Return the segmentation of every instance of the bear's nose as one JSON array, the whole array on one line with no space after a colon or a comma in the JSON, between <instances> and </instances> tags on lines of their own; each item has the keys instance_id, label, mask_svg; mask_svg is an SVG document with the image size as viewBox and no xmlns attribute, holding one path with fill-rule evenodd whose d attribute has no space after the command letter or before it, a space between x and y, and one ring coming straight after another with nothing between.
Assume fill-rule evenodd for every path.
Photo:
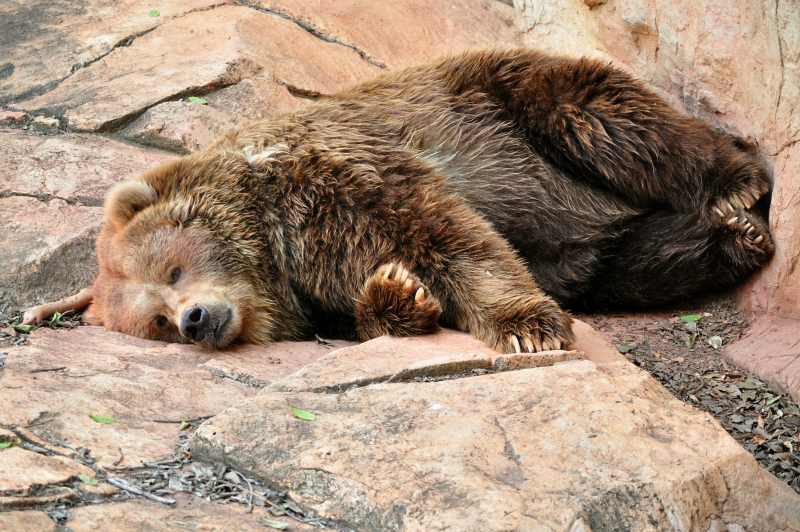
<instances>
[{"instance_id":1,"label":"bear's nose","mask_svg":"<svg viewBox=\"0 0 800 532\"><path fill-rule=\"evenodd\" d=\"M208 331L210 323L210 318L208 310L204 307L200 305L195 305L185 310L181 316L180 331L182 335L195 341L202 340Z\"/></svg>"}]
</instances>

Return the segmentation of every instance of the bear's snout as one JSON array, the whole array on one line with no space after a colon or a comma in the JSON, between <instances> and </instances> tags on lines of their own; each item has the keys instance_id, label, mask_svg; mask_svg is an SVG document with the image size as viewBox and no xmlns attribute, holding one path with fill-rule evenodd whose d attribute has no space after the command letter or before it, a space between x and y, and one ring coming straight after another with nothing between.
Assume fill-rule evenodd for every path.
<instances>
[{"instance_id":1,"label":"bear's snout","mask_svg":"<svg viewBox=\"0 0 800 532\"><path fill-rule=\"evenodd\" d=\"M205 338L209 330L211 321L209 312L206 307L199 305L195 305L183 311L180 324L180 333L185 337L194 341L200 341Z\"/></svg>"},{"instance_id":2,"label":"bear's snout","mask_svg":"<svg viewBox=\"0 0 800 532\"><path fill-rule=\"evenodd\" d=\"M181 315L179 330L183 337L194 342L203 343L214 348L218 348L228 344L233 339L229 333L231 328L234 313L230 306L225 304L213 303L215 304L195 304L185 309Z\"/></svg>"}]
</instances>

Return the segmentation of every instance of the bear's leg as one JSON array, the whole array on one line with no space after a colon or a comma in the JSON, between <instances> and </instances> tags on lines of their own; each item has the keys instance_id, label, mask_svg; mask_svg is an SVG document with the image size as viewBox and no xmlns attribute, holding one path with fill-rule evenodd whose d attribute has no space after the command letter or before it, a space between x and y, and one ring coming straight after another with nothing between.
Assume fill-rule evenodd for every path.
<instances>
[{"instance_id":1,"label":"bear's leg","mask_svg":"<svg viewBox=\"0 0 800 532\"><path fill-rule=\"evenodd\" d=\"M432 333L438 329L438 322L442 311L440 303L421 282L418 278L399 263L388 263L380 267L366 282L363 290L356 303L355 313L357 334L362 341L388 334L395 336L411 336Z\"/></svg>"},{"instance_id":2,"label":"bear's leg","mask_svg":"<svg viewBox=\"0 0 800 532\"><path fill-rule=\"evenodd\" d=\"M359 295L354 295L358 302L354 310L360 335L364 338L387 333L415 334L432 330L441 307L441 323L470 333L500 352L531 352L568 347L575 340L571 328L572 318L538 287L530 272L505 239L500 236L488 222L457 196L436 194L429 188L426 194L418 194L419 202L409 205L415 214L404 218L396 235L389 235L386 247L395 250L382 258L382 262L397 262L405 267L398 273L397 265L377 271L371 269L362 277L367 280ZM364 263L354 258L350 264Z\"/></svg>"},{"instance_id":3,"label":"bear's leg","mask_svg":"<svg viewBox=\"0 0 800 532\"><path fill-rule=\"evenodd\" d=\"M533 51L518 50L507 52L487 52L466 55L442 64L445 83L453 94L468 100L477 90L497 102L503 111L500 115L515 122L535 150L577 179L587 180L608 188L638 207L668 207L679 212L701 212L719 226L733 209L750 207L770 189L769 173L755 146L748 141L714 130L706 123L677 111L643 83L604 61L560 58Z\"/></svg>"},{"instance_id":4,"label":"bear's leg","mask_svg":"<svg viewBox=\"0 0 800 532\"><path fill-rule=\"evenodd\" d=\"M675 302L704 291L724 289L733 286L766 263L774 253L774 246L766 222L759 214L738 209L719 228L702 216L659 211L644 215L630 225L628 232L620 238L617 247L609 252L600 271L593 281L592 286L579 300L570 303L586 310L619 307L648 307Z\"/></svg>"},{"instance_id":5,"label":"bear's leg","mask_svg":"<svg viewBox=\"0 0 800 532\"><path fill-rule=\"evenodd\" d=\"M523 262L504 239L479 215L464 205L452 205L451 209L441 210L444 216L428 220L438 242L435 252L418 253L408 261L439 299L443 308L442 322L468 332L500 352L531 352L568 348L574 341L571 316L562 310L556 302L542 291ZM414 248L410 244L404 247L408 252Z\"/></svg>"}]
</instances>

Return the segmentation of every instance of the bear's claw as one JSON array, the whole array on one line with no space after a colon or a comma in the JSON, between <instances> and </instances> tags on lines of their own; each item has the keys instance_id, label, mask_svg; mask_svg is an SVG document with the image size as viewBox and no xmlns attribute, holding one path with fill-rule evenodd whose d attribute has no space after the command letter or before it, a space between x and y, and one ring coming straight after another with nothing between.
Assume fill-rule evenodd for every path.
<instances>
[{"instance_id":1,"label":"bear's claw","mask_svg":"<svg viewBox=\"0 0 800 532\"><path fill-rule=\"evenodd\" d=\"M726 228L737 233L737 237L739 241L746 249L759 253L771 254L774 249L774 245L767 231L756 222L745 212L740 210L732 217L725 221Z\"/></svg>"},{"instance_id":2,"label":"bear's claw","mask_svg":"<svg viewBox=\"0 0 800 532\"><path fill-rule=\"evenodd\" d=\"M562 342L555 338L542 340L537 334L521 335L510 334L508 340L515 353L534 353L543 351L560 350L562 347Z\"/></svg>"},{"instance_id":3,"label":"bear's claw","mask_svg":"<svg viewBox=\"0 0 800 532\"><path fill-rule=\"evenodd\" d=\"M730 216L740 210L750 210L769 190L769 183L758 180L754 180L746 185L746 187L728 194L712 203L710 211L716 216L712 216L720 223L726 223Z\"/></svg>"},{"instance_id":4,"label":"bear's claw","mask_svg":"<svg viewBox=\"0 0 800 532\"><path fill-rule=\"evenodd\" d=\"M400 263L389 263L379 267L367 281L361 297L357 305L357 327L361 338L366 339L385 334L407 336L434 332L438 327L438 320L441 313L441 305L420 280Z\"/></svg>"}]
</instances>

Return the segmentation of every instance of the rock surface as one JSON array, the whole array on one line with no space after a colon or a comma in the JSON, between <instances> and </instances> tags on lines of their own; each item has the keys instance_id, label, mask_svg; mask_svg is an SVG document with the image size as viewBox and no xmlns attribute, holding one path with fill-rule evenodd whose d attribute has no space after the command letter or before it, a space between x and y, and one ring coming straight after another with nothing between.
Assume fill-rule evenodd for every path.
<instances>
[{"instance_id":1,"label":"rock surface","mask_svg":"<svg viewBox=\"0 0 800 532\"><path fill-rule=\"evenodd\" d=\"M0 513L0 530L19 531L44 531L53 529L55 525L45 512L39 512L9 511L11 512Z\"/></svg>"},{"instance_id":2,"label":"rock surface","mask_svg":"<svg viewBox=\"0 0 800 532\"><path fill-rule=\"evenodd\" d=\"M798 529L798 498L774 482L708 418L676 401L642 373L630 367L591 329L578 323L578 347L588 360L566 353L500 358L466 336L454 333L405 341L385 339L337 351L316 343L286 344L211 354L189 347L141 341L92 328L35 331L28 346L7 347L0 333L0 442L12 437L19 445L0 452L0 530L54 529L56 523L41 510L72 504L66 525L73 530L118 529L247 529L263 525L261 514L179 497L177 510L138 500L107 503L125 496L107 484L90 486L74 478L88 471L126 469L170 454L185 435L181 421L229 411L204 425L194 444L211 458L232 446L228 459L271 479L276 473L307 506L342 522L434 525L480 512L488 530L505 525L528 528L540 520L574 532L626 522L652 528L722 531ZM93 239L99 224L103 194L111 184L178 154L203 148L221 131L242 121L293 109L310 99L383 72L472 47L529 45L563 52L608 58L656 85L674 103L721 126L758 138L776 170L771 222L779 249L774 262L741 292L748 309L781 315L783 322L766 321L729 356L800 397L796 336L800 307L798 187L800 114L800 12L792 2L556 0L479 0L378 2L361 0L163 0L156 6L138 0L54 2L34 0L0 4L0 289L0 322L22 307L71 293L88 284L94 272ZM313 423L291 418L280 398L298 400L321 415ZM308 454L266 453L278 441ZM276 425L283 432L267 433L254 422ZM111 416L111 425L94 422L89 414ZM83 506L87 494L107 504ZM369 478L391 464L393 474ZM247 413L246 404L261 405L266 409ZM659 525L641 519L651 510Z\"/></svg>"},{"instance_id":3,"label":"rock surface","mask_svg":"<svg viewBox=\"0 0 800 532\"><path fill-rule=\"evenodd\" d=\"M13 447L0 452L0 493L11 493L29 495L32 490L39 486L63 483L76 478L80 475L94 476L93 470L59 456L47 456L22 449L18 447Z\"/></svg>"},{"instance_id":4,"label":"rock surface","mask_svg":"<svg viewBox=\"0 0 800 532\"><path fill-rule=\"evenodd\" d=\"M459 528L468 522L477 530L708 530L715 520L750 530L797 530L800 526L800 497L768 474L711 418L675 399L648 375L625 362L566 361L549 366L478 375L430 373L416 375L416 382L386 382L349 387L363 377L362 355L374 346L383 363L416 368L425 355L396 341L390 358L380 339L330 354L313 365L315 372L300 371L305 388L318 389L320 393L296 391L296 375L204 423L191 438L192 454L205 460L222 461L289 492L295 501L344 527L362 530L425 530ZM293 417L290 405L314 413L311 422ZM332 394L335 380L345 392ZM475 359L467 352L464 363ZM450 362L460 355L453 351Z\"/></svg>"},{"instance_id":5,"label":"rock surface","mask_svg":"<svg viewBox=\"0 0 800 532\"><path fill-rule=\"evenodd\" d=\"M119 500L118 490L102 481L107 476L125 475L148 463L171 457L179 440L202 420L243 401L265 386L347 343L339 341L327 346L314 342L281 343L268 347L242 346L223 353L209 352L194 346L145 341L90 326L67 330L38 329L30 335L28 345L1 347L0 386L3 408L0 414L0 442L14 442L11 448L0 448L0 530L38 530L39 514L5 515L5 511L54 508L58 506ZM258 527L258 519L238 511L238 507L223 509L186 498L175 513L163 507L155 511L136 507L141 502L113 505L104 510L74 509L75 526L70 523L72 530L103 530L115 519L130 530L140 530L164 520L157 530L168 530L181 520L212 530L225 530L225 519L234 519L238 527ZM90 483L96 476L99 480L97 486Z\"/></svg>"},{"instance_id":6,"label":"rock surface","mask_svg":"<svg viewBox=\"0 0 800 532\"><path fill-rule=\"evenodd\" d=\"M209 352L195 346L152 342L105 331L97 327L82 327L69 331L42 329L34 334L29 345L7 349L5 366L0 375L0 394L3 398L4 409L0 414L0 426L26 428L43 440L71 449L88 448L98 466L130 467L159 458L171 452L180 431L181 421L210 416L238 403L278 377L284 376L328 352L331 348L312 343L288 343L268 348L245 346L222 353ZM92 420L93 415L110 417L114 421L108 425Z\"/></svg>"},{"instance_id":7,"label":"rock surface","mask_svg":"<svg viewBox=\"0 0 800 532\"><path fill-rule=\"evenodd\" d=\"M155 503L142 501L115 503L83 507L73 510L68 527L75 532L106 530L112 530L120 532L139 532L143 530L150 532L168 532L176 530L227 531L232 530L244 532L263 532L271 529L264 524L265 518L280 523L287 522L270 516L262 509L248 513L246 509L233 506L223 506L196 499L188 500L180 499L178 508L171 509ZM292 522L291 530L308 530L313 529Z\"/></svg>"},{"instance_id":8,"label":"rock surface","mask_svg":"<svg viewBox=\"0 0 800 532\"><path fill-rule=\"evenodd\" d=\"M16 440L17 446L0 451L0 510L34 510L13 520L37 520L36 510L68 505L66 526L76 531L101 529L113 522L122 529L168 529L179 522L215 530L234 522L238 530L259 525L262 514L248 515L241 506L218 506L181 496L175 509L143 501L113 502L123 495L106 484L91 489L75 476L118 475L169 456L186 430L182 421L214 416L199 428L190 444L192 457L257 475L269 486L284 486L299 507L345 526L394 528L399 523L428 529L436 523L477 522L486 530L548 526L565 529L578 523L596 530L616 521L644 525L651 510L660 526L674 522L688 530L709 528L715 515L721 524L739 524L750 530L791 530L800 528L800 498L763 470L712 419L675 399L643 372L630 366L587 325L577 322L578 345L589 360L564 352L499 357L466 334L446 330L435 336L401 339L379 338L363 344L278 343L267 347L243 346L219 354L195 347L144 341L89 326L70 330L39 329L30 334L28 346L7 347L0 375L2 441ZM313 412L318 417L310 422L292 417L290 405ZM98 423L90 414L111 417L111 424ZM103 504L84 506L86 493Z\"/></svg>"},{"instance_id":9,"label":"rock surface","mask_svg":"<svg viewBox=\"0 0 800 532\"><path fill-rule=\"evenodd\" d=\"M0 261L0 321L10 311L32 304L68 295L89 284L95 273L94 240L102 218L102 202L106 189L116 181L136 174L169 158L170 154L130 145L101 137L77 134L42 136L23 130L0 128Z\"/></svg>"},{"instance_id":10,"label":"rock surface","mask_svg":"<svg viewBox=\"0 0 800 532\"><path fill-rule=\"evenodd\" d=\"M743 339L726 349L726 355L740 367L756 373L766 382L779 389L787 391L796 401L800 402L800 321L788 318L764 317L756 321Z\"/></svg>"}]
</instances>

